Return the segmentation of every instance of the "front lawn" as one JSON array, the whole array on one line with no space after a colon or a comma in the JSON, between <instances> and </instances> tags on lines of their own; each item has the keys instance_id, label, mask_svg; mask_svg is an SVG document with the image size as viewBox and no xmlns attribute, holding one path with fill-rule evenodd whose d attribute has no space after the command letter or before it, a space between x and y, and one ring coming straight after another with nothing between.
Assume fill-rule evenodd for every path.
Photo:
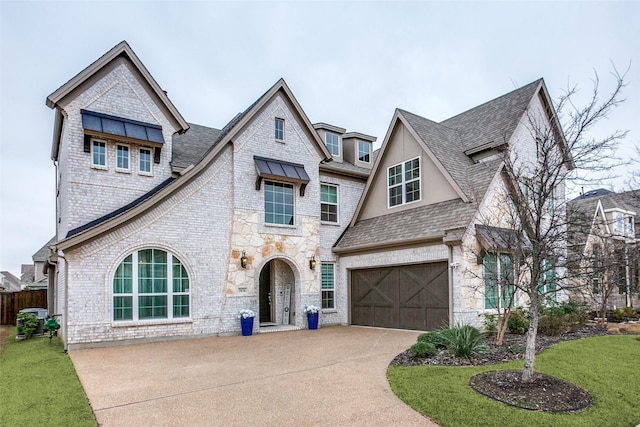
<instances>
[{"instance_id":1,"label":"front lawn","mask_svg":"<svg viewBox=\"0 0 640 427\"><path fill-rule=\"evenodd\" d=\"M427 366L406 367L390 366L387 373L391 388L398 397L414 409L443 426L563 426L635 426L640 423L640 341L633 335L611 335L581 339L560 343L544 351L536 357L535 370L576 384L589 392L593 399L593 406L579 413L550 413L530 411L513 407L497 402L474 391L468 385L471 377L481 371L522 369L523 361L473 367Z\"/></svg>"},{"instance_id":2,"label":"front lawn","mask_svg":"<svg viewBox=\"0 0 640 427\"><path fill-rule=\"evenodd\" d=\"M33 338L23 341L15 341L16 328L14 327L0 354L0 426L97 426L93 414L69 356L64 351L62 342L55 337L49 345L49 338Z\"/></svg>"}]
</instances>

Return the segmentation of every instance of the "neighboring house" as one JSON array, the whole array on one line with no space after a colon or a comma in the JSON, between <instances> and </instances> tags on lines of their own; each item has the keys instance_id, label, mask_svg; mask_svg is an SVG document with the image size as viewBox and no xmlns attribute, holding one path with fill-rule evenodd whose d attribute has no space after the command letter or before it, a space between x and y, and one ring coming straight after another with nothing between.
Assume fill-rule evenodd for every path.
<instances>
[{"instance_id":1,"label":"neighboring house","mask_svg":"<svg viewBox=\"0 0 640 427\"><path fill-rule=\"evenodd\" d=\"M21 273L20 280L24 283L31 283L34 281L35 273L35 269L33 264L22 264L21 267Z\"/></svg>"},{"instance_id":2,"label":"neighboring house","mask_svg":"<svg viewBox=\"0 0 640 427\"><path fill-rule=\"evenodd\" d=\"M588 192L575 199L568 202L568 211L570 228L569 239L569 248L574 261L570 270L574 297L584 299L592 309L601 309L603 297L607 298L606 306L610 308L639 305L640 279L640 190L634 190L621 193L615 193L600 189Z\"/></svg>"},{"instance_id":3,"label":"neighboring house","mask_svg":"<svg viewBox=\"0 0 640 427\"><path fill-rule=\"evenodd\" d=\"M11 273L7 271L0 271L0 291L5 292L16 292L21 290L23 288L21 287L22 283L21 280Z\"/></svg>"},{"instance_id":4,"label":"neighboring house","mask_svg":"<svg viewBox=\"0 0 640 427\"><path fill-rule=\"evenodd\" d=\"M482 293L463 284L463 271L480 271L475 279L482 288L482 264L472 252L502 253L490 240L475 237L492 230L486 220L504 186L499 150L505 147L527 152L534 143L525 128L527 111L553 111L542 79L440 124L397 109L379 153L373 152L374 137L324 123L312 123L282 79L221 129L187 123L127 43L123 41L49 96L46 105L56 110L52 156L57 166L57 230L54 255L48 259L50 293L56 313L61 313L61 334L68 349L136 339L159 340L174 337L239 334L238 310L245 308L257 311L256 331L305 327L304 306L312 304L322 307L321 324L356 324L424 330L463 320L481 324L483 314L495 309Z\"/></svg>"},{"instance_id":5,"label":"neighboring house","mask_svg":"<svg viewBox=\"0 0 640 427\"><path fill-rule=\"evenodd\" d=\"M43 289L47 289L48 283L48 277L46 264L50 254L49 246L55 244L57 238L54 236L42 247L37 252L32 255L33 264L23 264L21 267L21 279L24 285L33 290Z\"/></svg>"}]
</instances>

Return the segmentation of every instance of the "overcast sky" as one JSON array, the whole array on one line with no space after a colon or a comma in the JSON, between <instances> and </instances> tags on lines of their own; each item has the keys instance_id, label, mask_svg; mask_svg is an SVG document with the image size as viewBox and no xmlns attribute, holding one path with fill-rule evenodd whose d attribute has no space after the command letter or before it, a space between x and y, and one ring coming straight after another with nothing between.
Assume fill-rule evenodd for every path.
<instances>
[{"instance_id":1,"label":"overcast sky","mask_svg":"<svg viewBox=\"0 0 640 427\"><path fill-rule=\"evenodd\" d=\"M640 143L640 2L299 2L184 2L180 1L40 2L0 0L0 269L19 275L21 263L31 263L31 257L55 232L55 172L50 157L54 114L45 104L46 97L120 41L127 41L188 122L221 128L283 76L312 122L324 122L378 137L377 147L382 142L396 106L438 122L543 76L552 97L557 98L570 81L589 93L594 70L598 71L606 91L612 62L622 71L631 64L625 102L596 131L602 134L621 128L631 131L619 154L627 157L635 155L631 147ZM626 167L618 179L596 185L623 191L630 167Z\"/></svg>"}]
</instances>

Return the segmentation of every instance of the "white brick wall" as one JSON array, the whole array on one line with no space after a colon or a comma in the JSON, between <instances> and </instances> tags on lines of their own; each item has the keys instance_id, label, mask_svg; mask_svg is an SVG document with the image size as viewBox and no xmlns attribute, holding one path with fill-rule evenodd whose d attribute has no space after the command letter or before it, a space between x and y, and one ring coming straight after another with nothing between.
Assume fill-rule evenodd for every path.
<instances>
[{"instance_id":1,"label":"white brick wall","mask_svg":"<svg viewBox=\"0 0 640 427\"><path fill-rule=\"evenodd\" d=\"M72 98L64 100L64 108L65 118L59 150L60 192L58 238L65 237L68 231L121 207L132 201L156 186L171 176L170 166L172 143L172 135L177 130L132 72L131 65L124 59L118 59L108 72ZM80 110L84 109L162 126L164 143L159 164L152 163L153 176L138 175L138 146L130 144L130 173L115 172L115 143L107 143L107 170L91 168L91 153L84 153L84 135Z\"/></svg>"}]
</instances>

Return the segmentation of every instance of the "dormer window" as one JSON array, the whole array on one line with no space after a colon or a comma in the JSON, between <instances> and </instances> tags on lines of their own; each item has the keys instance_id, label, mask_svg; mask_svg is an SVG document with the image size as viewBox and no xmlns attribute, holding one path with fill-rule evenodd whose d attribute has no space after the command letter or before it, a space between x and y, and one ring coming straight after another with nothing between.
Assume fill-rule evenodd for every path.
<instances>
[{"instance_id":1,"label":"dormer window","mask_svg":"<svg viewBox=\"0 0 640 427\"><path fill-rule=\"evenodd\" d=\"M614 215L614 233L619 235L623 234L623 225L624 227L623 220L623 214L620 212L615 212Z\"/></svg>"},{"instance_id":2,"label":"dormer window","mask_svg":"<svg viewBox=\"0 0 640 427\"><path fill-rule=\"evenodd\" d=\"M280 118L275 118L275 139L278 141L284 141L284 126L285 122L284 119Z\"/></svg>"},{"instance_id":3,"label":"dormer window","mask_svg":"<svg viewBox=\"0 0 640 427\"><path fill-rule=\"evenodd\" d=\"M339 138L337 134L330 132L325 132L325 144L329 152L334 156L340 156L340 149Z\"/></svg>"},{"instance_id":4,"label":"dormer window","mask_svg":"<svg viewBox=\"0 0 640 427\"><path fill-rule=\"evenodd\" d=\"M358 156L358 160L365 163L370 163L371 159L371 143L359 140L358 140L357 144Z\"/></svg>"},{"instance_id":5,"label":"dormer window","mask_svg":"<svg viewBox=\"0 0 640 427\"><path fill-rule=\"evenodd\" d=\"M628 216L627 219L627 235L631 237L633 237L635 234L634 223L634 217L632 216Z\"/></svg>"}]
</instances>

